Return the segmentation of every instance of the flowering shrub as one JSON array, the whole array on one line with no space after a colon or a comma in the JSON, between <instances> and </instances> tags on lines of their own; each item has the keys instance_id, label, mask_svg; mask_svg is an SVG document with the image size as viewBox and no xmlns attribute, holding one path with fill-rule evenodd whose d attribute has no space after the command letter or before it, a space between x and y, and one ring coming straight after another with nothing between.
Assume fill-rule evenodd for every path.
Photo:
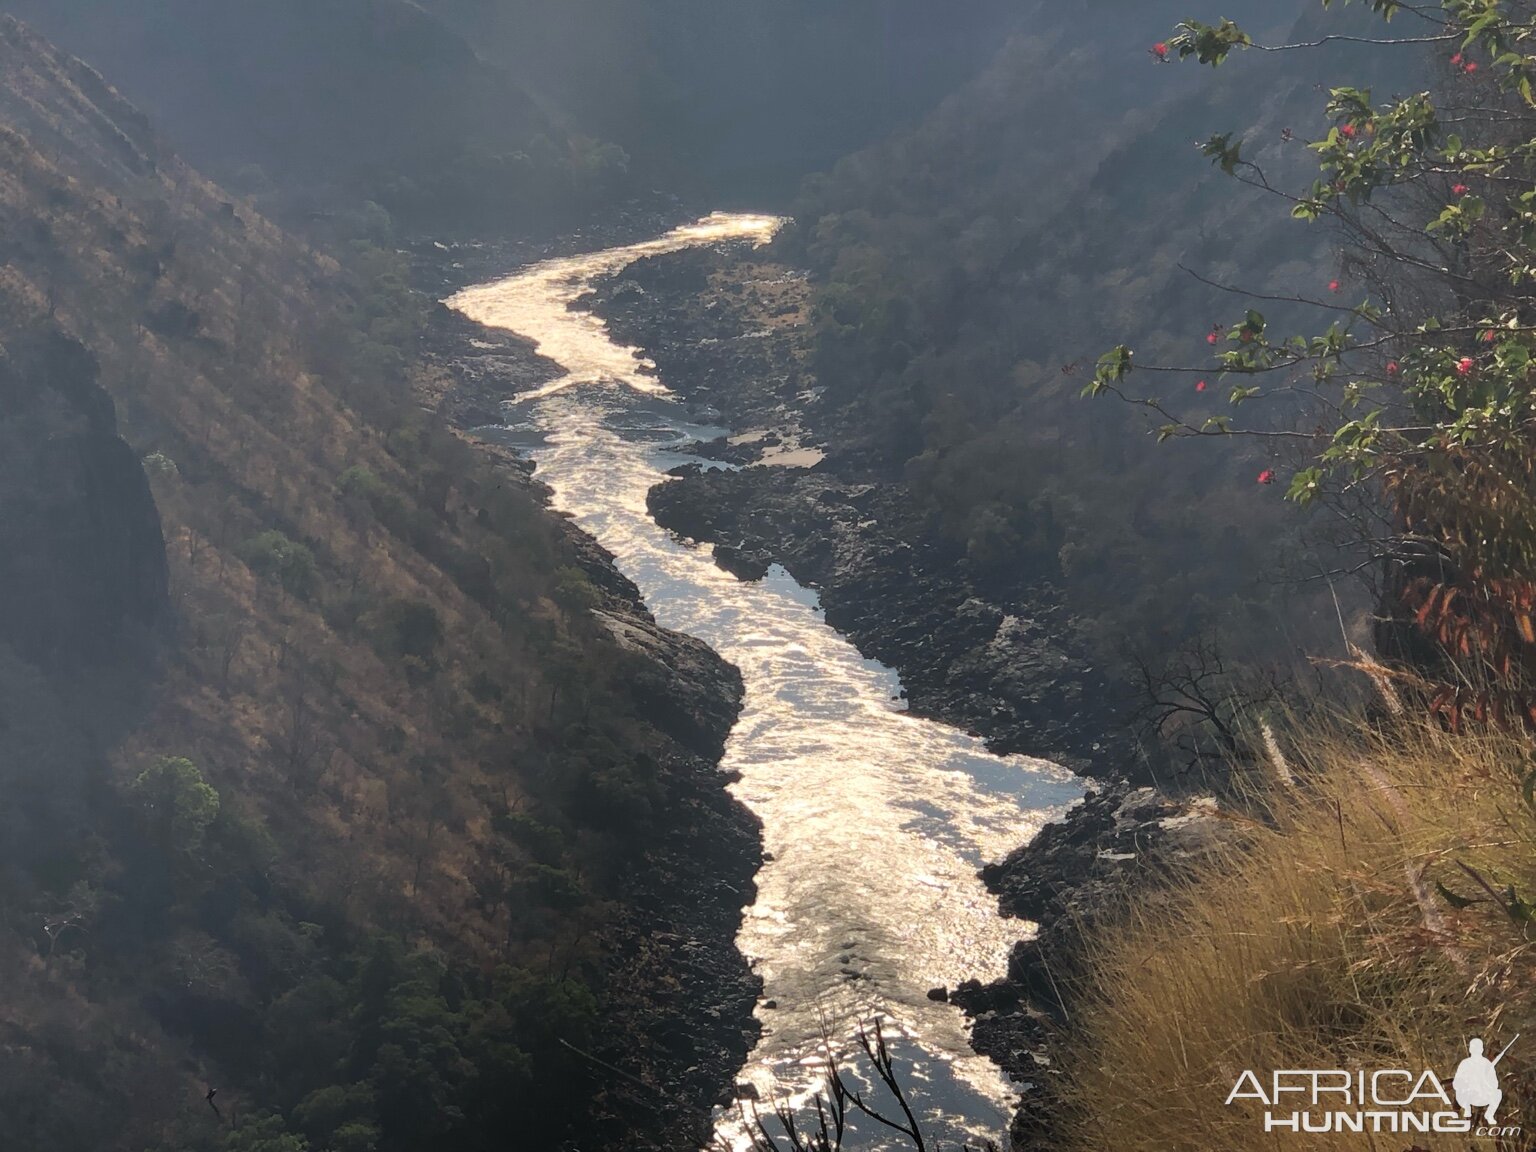
<instances>
[{"instance_id":1,"label":"flowering shrub","mask_svg":"<svg viewBox=\"0 0 1536 1152\"><path fill-rule=\"evenodd\" d=\"M1233 409L1284 394L1297 418L1287 425L1241 421L1239 412L1186 416L1138 385L1163 373L1208 375L1214 366L1204 357L1185 365L1143 365L1123 344L1102 356L1087 393L1115 395L1158 414L1161 437L1254 435L1293 450L1285 495L1299 504L1325 503L1345 513L1388 566L1387 608L1439 649L1436 659L1414 661L1434 708L1457 724L1466 712L1536 722L1536 649L1529 605L1536 601L1536 126L1536 3L1531 0L1452 0L1410 9L1395 0L1360 0L1385 21L1378 43L1443 51L1434 88L1381 102L1367 89L1336 87L1327 96L1328 130L1309 143L1321 170L1310 188L1287 190L1274 185L1231 134L1212 136L1201 149L1224 173L1283 198L1298 221L1331 223L1346 237L1346 265L1363 290L1357 302L1328 300L1343 288L1335 278L1322 298L1285 297L1288 306L1313 307L1323 319L1320 332L1278 335L1256 308L1206 335ZM1165 55L1217 66L1237 51L1303 51L1321 44L1261 45L1231 20L1210 25L1191 20L1180 24Z\"/></svg>"}]
</instances>

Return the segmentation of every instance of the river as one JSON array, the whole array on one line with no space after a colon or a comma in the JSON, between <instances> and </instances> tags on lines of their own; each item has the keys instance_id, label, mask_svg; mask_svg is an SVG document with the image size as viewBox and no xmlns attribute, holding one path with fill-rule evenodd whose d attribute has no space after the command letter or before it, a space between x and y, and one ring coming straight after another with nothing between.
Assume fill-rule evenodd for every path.
<instances>
[{"instance_id":1,"label":"river","mask_svg":"<svg viewBox=\"0 0 1536 1152\"><path fill-rule=\"evenodd\" d=\"M727 431L697 425L637 351L614 343L599 318L567 308L593 281L647 255L728 240L769 240L780 222L772 217L718 214L649 242L542 262L505 279L469 288L447 302L474 320L531 337L567 374L505 404L505 437L531 454L558 507L613 552L662 625L702 638L742 671L746 693L743 713L728 743L722 767L739 773L734 793L761 818L767 856L738 943L764 981L761 1039L739 1079L754 1085L765 1109L778 1099L802 1103L817 1086L823 1042L842 1048L861 1021L882 1020L924 1122L941 1141L1004 1139L1014 1094L992 1064L971 1052L960 1010L927 999L929 988L1001 975L1020 926L1003 921L976 874L981 863L1005 855L1081 794L1071 774L1042 760L992 756L978 740L950 727L904 715L897 675L861 654L820 618L817 597L776 567L759 583L743 583L716 566L707 550L680 541L654 524L646 512L646 492L685 457L674 450L687 440ZM743 1147L742 1106L718 1117L721 1143ZM861 1149L895 1147L876 1125L864 1125L846 1146Z\"/></svg>"}]
</instances>

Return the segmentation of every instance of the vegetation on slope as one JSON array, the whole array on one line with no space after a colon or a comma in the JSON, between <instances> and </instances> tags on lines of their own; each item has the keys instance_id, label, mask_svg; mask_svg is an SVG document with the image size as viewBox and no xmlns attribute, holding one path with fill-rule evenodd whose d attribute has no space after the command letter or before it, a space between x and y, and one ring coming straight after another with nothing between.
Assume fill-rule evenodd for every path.
<instances>
[{"instance_id":1,"label":"vegetation on slope","mask_svg":"<svg viewBox=\"0 0 1536 1152\"><path fill-rule=\"evenodd\" d=\"M435 384L411 354L422 318L395 255L359 244L345 266L296 242L184 166L97 74L7 17L0 19L0 285L1 501L0 781L5 797L0 856L0 1146L90 1152L226 1149L242 1152L374 1152L552 1146L577 1127L589 1146L623 1145L673 1123L686 1139L703 1114L663 1097L627 1098L560 1041L625 1055L641 1071L659 1041L629 1032L611 976L622 928L613 902L668 823L700 755L641 720L631 684L645 671L588 612L602 597L580 567L571 532L543 510L520 472L486 461L417 406Z\"/></svg>"},{"instance_id":2,"label":"vegetation on slope","mask_svg":"<svg viewBox=\"0 0 1536 1152\"><path fill-rule=\"evenodd\" d=\"M1202 451L1202 444L1158 449L1142 414L1077 401L1107 343L1123 336L1149 363L1164 350L1194 348L1231 309L1232 297L1195 276L1283 296L1323 292L1341 270L1331 237L1293 227L1287 207L1204 168L1195 141L1238 128L1279 179L1312 169L1305 142L1318 118L1315 84L1342 70L1389 89L1420 66L1413 53L1375 57L1354 44L1331 45L1311 57L1258 58L1242 76L1160 66L1149 50L1183 11L1172 1L1117 5L1052 4L1032 10L989 70L907 135L844 161L827 178L808 181L787 246L815 270L819 283L816 370L828 401L848 408L867 435L844 449L855 460L906 478L933 526L969 552L973 572L1004 586L1021 575L1053 574L1093 625L1106 663L1159 666L1193 638L1219 632L1229 655L1271 658L1336 627L1323 583L1297 581L1337 565L1331 549L1310 552L1279 492L1254 483L1269 461L1259 450ZM1314 4L1229 5L1228 14L1280 39L1313 35ZM1194 405L1215 402L1214 373L1180 382Z\"/></svg>"},{"instance_id":3,"label":"vegetation on slope","mask_svg":"<svg viewBox=\"0 0 1536 1152\"><path fill-rule=\"evenodd\" d=\"M1274 190L1301 221L1331 221L1345 240L1344 275L1298 301L1326 326L1285 338L1253 300L1237 321L1213 329L1211 364L1174 367L1172 380L1210 371L1234 413L1191 416L1142 383L1157 368L1124 345L1103 356L1091 386L1159 414L1166 437L1251 437L1288 444L1277 470L1293 501L1330 507L1385 567L1376 637L1387 667L1356 653L1383 695L1383 721L1350 717L1334 732L1314 712L1289 759L1270 739L1270 781L1236 808L1246 830L1229 850L1093 936L1081 957L1060 1091L1068 1103L1065 1147L1175 1149L1250 1147L1265 1132L1260 1101L1231 1097L1244 1069L1266 1084L1275 1069L1436 1069L1447 1086L1471 1039L1485 1040L1490 1057L1533 1024L1531 934L1536 918L1536 774L1533 770L1531 459L1533 455L1531 158L1536 139L1536 8L1522 0L1449 0L1433 9L1369 4L1393 23L1377 34L1382 52L1427 42L1444 60L1434 89L1382 98L1355 83L1329 91L1329 127L1310 144L1322 167L1317 181L1292 190L1250 158L1238 133L1213 135L1204 149L1223 170ZM1429 1147L1531 1147L1532 1059L1516 1044L1499 1065L1498 1131L1414 1136ZM1241 26L1187 21L1157 51L1215 64L1252 43ZM1358 1147L1370 1137L1339 1132L1264 1136L1278 1147ZM1244 426L1248 404L1275 396L1295 417L1292 426ZM1313 1103L1306 1095L1271 1107L1282 1116ZM1324 1098L1312 1112L1359 1108Z\"/></svg>"},{"instance_id":4,"label":"vegetation on slope","mask_svg":"<svg viewBox=\"0 0 1536 1152\"><path fill-rule=\"evenodd\" d=\"M517 76L483 59L471 42L425 8L407 0L271 0L257 5L231 0L171 0L148 11L130 0L9 0L5 6L99 69L149 114L190 162L246 194L262 195L289 220L302 221L371 200L410 225L469 231L487 228L552 229L572 222L630 188L623 150L592 139L542 103Z\"/></svg>"}]
</instances>

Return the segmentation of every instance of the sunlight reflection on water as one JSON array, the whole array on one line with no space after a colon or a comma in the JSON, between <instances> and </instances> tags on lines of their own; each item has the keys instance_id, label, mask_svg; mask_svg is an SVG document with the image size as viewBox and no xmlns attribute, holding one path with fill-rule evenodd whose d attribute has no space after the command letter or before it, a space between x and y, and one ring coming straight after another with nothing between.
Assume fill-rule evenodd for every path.
<instances>
[{"instance_id":1,"label":"sunlight reflection on water","mask_svg":"<svg viewBox=\"0 0 1536 1152\"><path fill-rule=\"evenodd\" d=\"M567 308L596 279L645 256L729 239L768 240L781 222L773 217L717 214L651 242L540 263L504 280L466 289L447 302L473 319L529 337L568 374L506 405L510 435L522 435L562 510L611 550L663 625L702 638L743 671L746 703L722 764L741 773L733 791L762 819L768 862L758 876L758 900L747 912L738 940L778 1007L758 1010L764 1033L741 1078L753 1082L764 1101L803 1097L817 1086L814 1056L825 1035L844 1039L859 1022L879 1016L893 1033L917 1101L936 1135L952 1141L1003 1136L1013 1093L991 1063L970 1052L961 1012L925 997L931 987L1000 976L1019 926L1004 923L975 873L983 861L1002 857L1082 793L1069 773L1042 760L989 755L980 741L951 728L905 716L895 700L901 686L893 671L863 657L815 613L816 597L776 567L759 583L745 584L715 566L707 550L681 543L655 525L646 513L645 494L682 457L667 450L704 430L695 426L636 351L614 343L599 319ZM721 1140L742 1146L739 1120L734 1112L720 1118ZM864 1132L849 1148L882 1148L880 1133Z\"/></svg>"}]
</instances>

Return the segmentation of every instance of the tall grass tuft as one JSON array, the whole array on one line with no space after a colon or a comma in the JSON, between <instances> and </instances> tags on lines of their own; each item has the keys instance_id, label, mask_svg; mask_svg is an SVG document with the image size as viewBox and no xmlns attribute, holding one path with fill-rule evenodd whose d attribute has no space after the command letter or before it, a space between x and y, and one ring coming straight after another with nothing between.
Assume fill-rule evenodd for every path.
<instances>
[{"instance_id":1,"label":"tall grass tuft","mask_svg":"<svg viewBox=\"0 0 1536 1152\"><path fill-rule=\"evenodd\" d=\"M1393 719L1386 728L1355 721L1310 734L1285 760L1295 783L1258 783L1233 809L1244 830L1230 845L1161 894L1131 908L1111 926L1092 931L1074 988L1061 1077L1068 1131L1061 1146L1076 1152L1212 1152L1260 1149L1511 1149L1536 1147L1536 909L1536 812L1532 811L1530 753L1526 741L1495 733L1449 735L1427 723ZM1495 1140L1464 1136L1265 1133L1257 1101L1225 1103L1243 1069L1253 1070L1266 1086L1273 1069L1433 1069L1447 1087L1470 1038L1483 1037L1492 1056L1519 1032L1524 1035L1498 1066L1505 1097L1497 1122L1526 1128L1523 1136Z\"/></svg>"}]
</instances>

